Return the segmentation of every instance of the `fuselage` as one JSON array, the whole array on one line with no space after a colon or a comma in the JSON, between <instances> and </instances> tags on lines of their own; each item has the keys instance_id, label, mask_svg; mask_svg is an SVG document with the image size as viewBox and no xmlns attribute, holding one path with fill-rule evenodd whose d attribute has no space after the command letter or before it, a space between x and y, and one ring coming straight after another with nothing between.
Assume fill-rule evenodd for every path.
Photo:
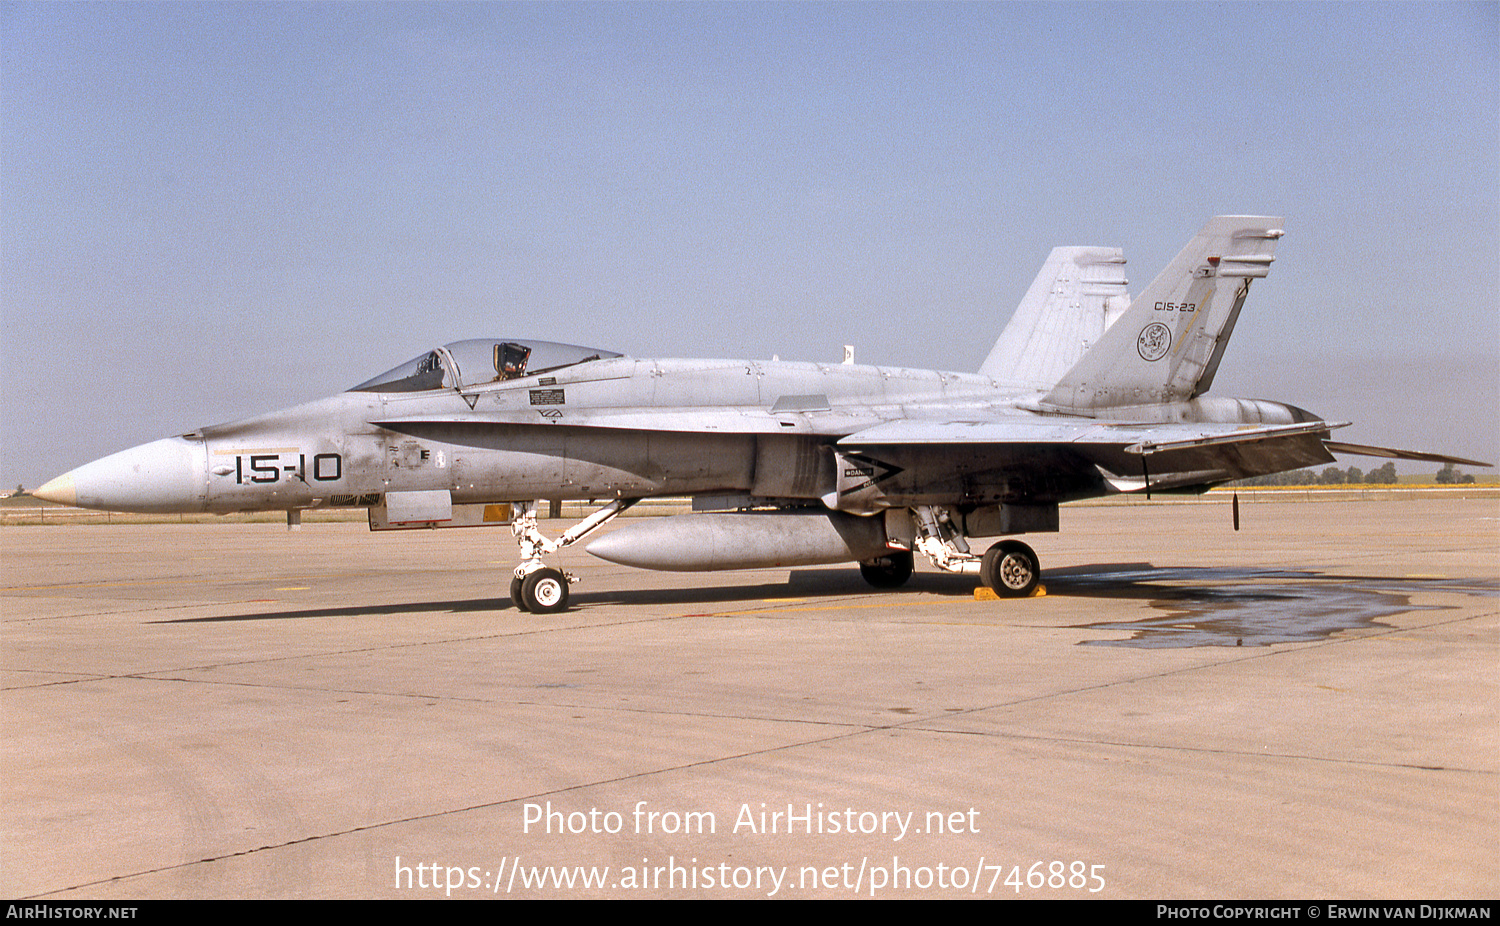
<instances>
[{"instance_id":1,"label":"fuselage","mask_svg":"<svg viewBox=\"0 0 1500 926\"><path fill-rule=\"evenodd\" d=\"M140 512L224 512L374 506L388 492L448 490L454 503L736 493L777 500L818 499L836 479L832 444L840 437L889 421L1036 420L1027 395L982 375L871 366L780 361L652 360L610 356L537 373L470 383L451 371L445 382L365 386L306 404L145 444L82 466L37 491L81 507ZM1035 450L1056 459L1039 469L1025 447L1002 451L930 447L893 451L894 477L886 481L880 505L951 503L987 504L1012 499L1056 501L1111 492L1095 467L1054 448ZM1277 423L1297 420L1298 410L1271 401L1205 400L1140 410L1141 420Z\"/></svg>"}]
</instances>

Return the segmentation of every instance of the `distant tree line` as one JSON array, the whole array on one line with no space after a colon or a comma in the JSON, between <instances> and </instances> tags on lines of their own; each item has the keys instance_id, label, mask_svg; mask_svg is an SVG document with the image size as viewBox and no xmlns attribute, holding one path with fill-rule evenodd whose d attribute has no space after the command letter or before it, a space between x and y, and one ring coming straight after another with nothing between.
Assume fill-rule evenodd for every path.
<instances>
[{"instance_id":1,"label":"distant tree line","mask_svg":"<svg viewBox=\"0 0 1500 926\"><path fill-rule=\"evenodd\" d=\"M1388 462L1366 473L1353 466L1346 469L1330 466L1319 472L1309 469L1304 469L1239 480L1229 484L1236 486L1325 486L1348 485L1394 485L1398 480L1394 462ZM1437 484L1471 484L1476 481L1473 475L1459 473L1453 463L1448 463L1433 478Z\"/></svg>"},{"instance_id":2,"label":"distant tree line","mask_svg":"<svg viewBox=\"0 0 1500 926\"><path fill-rule=\"evenodd\" d=\"M1439 484L1471 484L1476 482L1475 477L1471 474L1460 474L1453 463L1448 463L1435 475L1435 482Z\"/></svg>"}]
</instances>

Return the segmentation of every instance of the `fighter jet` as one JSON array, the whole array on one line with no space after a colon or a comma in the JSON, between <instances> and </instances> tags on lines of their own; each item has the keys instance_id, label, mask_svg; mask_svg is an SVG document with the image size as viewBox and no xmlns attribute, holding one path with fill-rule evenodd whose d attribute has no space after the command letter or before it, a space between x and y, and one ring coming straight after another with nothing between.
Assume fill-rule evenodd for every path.
<instances>
[{"instance_id":1,"label":"fighter jet","mask_svg":"<svg viewBox=\"0 0 1500 926\"><path fill-rule=\"evenodd\" d=\"M1207 396L1253 280L1267 276L1282 229L1280 217L1221 216L1211 220L1136 300L1129 298L1118 248L1056 248L977 374L832 363L635 358L607 350L516 338L465 340L438 347L333 397L148 443L79 467L34 491L36 496L62 504L127 512L232 512L286 510L291 524L305 509L367 507L372 530L509 525L521 551L509 590L518 609L542 613L566 609L573 577L547 563L547 556L586 537L642 498L691 496L695 513L637 521L592 541L587 551L612 562L652 569L696 571L857 562L866 581L882 589L906 582L918 551L941 570L972 574L1004 597L1032 594L1041 572L1037 553L1017 535L1057 531L1062 502L1119 494L1198 493L1231 480L1332 462L1336 452L1484 466L1462 458L1333 442L1330 431L1345 425L1280 402ZM601 507L554 541L539 530L536 507L547 500L592 500Z\"/></svg>"}]
</instances>

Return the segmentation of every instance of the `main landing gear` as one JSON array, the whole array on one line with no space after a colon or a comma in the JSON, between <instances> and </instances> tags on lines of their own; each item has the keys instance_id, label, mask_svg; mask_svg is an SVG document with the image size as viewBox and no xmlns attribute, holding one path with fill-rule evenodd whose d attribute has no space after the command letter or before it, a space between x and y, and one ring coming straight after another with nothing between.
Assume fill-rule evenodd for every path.
<instances>
[{"instance_id":1,"label":"main landing gear","mask_svg":"<svg viewBox=\"0 0 1500 926\"><path fill-rule=\"evenodd\" d=\"M948 572L977 575L982 583L1003 597L1025 597L1033 594L1039 582L1041 570L1036 552L1025 543L1012 539L1002 540L980 556L971 551L966 537L948 510L938 506L919 506L911 510L914 535L912 545L919 550L937 567ZM903 554L899 552L859 564L866 582L878 588L890 588L904 583L911 573L912 555L908 550L904 555L904 573L900 572Z\"/></svg>"},{"instance_id":2,"label":"main landing gear","mask_svg":"<svg viewBox=\"0 0 1500 926\"><path fill-rule=\"evenodd\" d=\"M544 565L542 557L578 541L636 503L639 499L617 499L595 512L553 541L541 533L537 525L537 502L520 502L513 505L514 516L511 527L522 553L523 561L514 571L510 586L510 598L518 610L535 613L555 613L566 609L569 601L569 585L575 580L572 576L558 569Z\"/></svg>"},{"instance_id":3,"label":"main landing gear","mask_svg":"<svg viewBox=\"0 0 1500 926\"><path fill-rule=\"evenodd\" d=\"M1026 597L1033 593L1040 579L1039 560L1033 549L1026 544L1015 540L1004 540L988 549L981 560L980 575L981 581L999 595L1007 597Z\"/></svg>"},{"instance_id":4,"label":"main landing gear","mask_svg":"<svg viewBox=\"0 0 1500 926\"><path fill-rule=\"evenodd\" d=\"M914 558L912 552L908 551L894 551L888 554L871 560L863 561L859 564L861 574L867 583L876 588L886 589L899 587L909 579L914 570Z\"/></svg>"}]
</instances>

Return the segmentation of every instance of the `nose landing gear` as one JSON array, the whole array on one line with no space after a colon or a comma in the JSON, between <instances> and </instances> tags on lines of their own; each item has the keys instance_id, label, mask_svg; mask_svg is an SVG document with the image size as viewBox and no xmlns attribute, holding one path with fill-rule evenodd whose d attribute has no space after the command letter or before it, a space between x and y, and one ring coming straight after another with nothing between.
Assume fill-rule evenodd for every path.
<instances>
[{"instance_id":1,"label":"nose landing gear","mask_svg":"<svg viewBox=\"0 0 1500 926\"><path fill-rule=\"evenodd\" d=\"M581 521L554 541L542 534L537 526L536 502L519 502L514 504L514 519L511 526L524 560L515 570L510 585L511 599L518 610L533 613L555 613L566 609L569 601L569 585L576 580L571 575L543 563L542 557L576 542L636 503L639 499L616 499Z\"/></svg>"}]
</instances>

